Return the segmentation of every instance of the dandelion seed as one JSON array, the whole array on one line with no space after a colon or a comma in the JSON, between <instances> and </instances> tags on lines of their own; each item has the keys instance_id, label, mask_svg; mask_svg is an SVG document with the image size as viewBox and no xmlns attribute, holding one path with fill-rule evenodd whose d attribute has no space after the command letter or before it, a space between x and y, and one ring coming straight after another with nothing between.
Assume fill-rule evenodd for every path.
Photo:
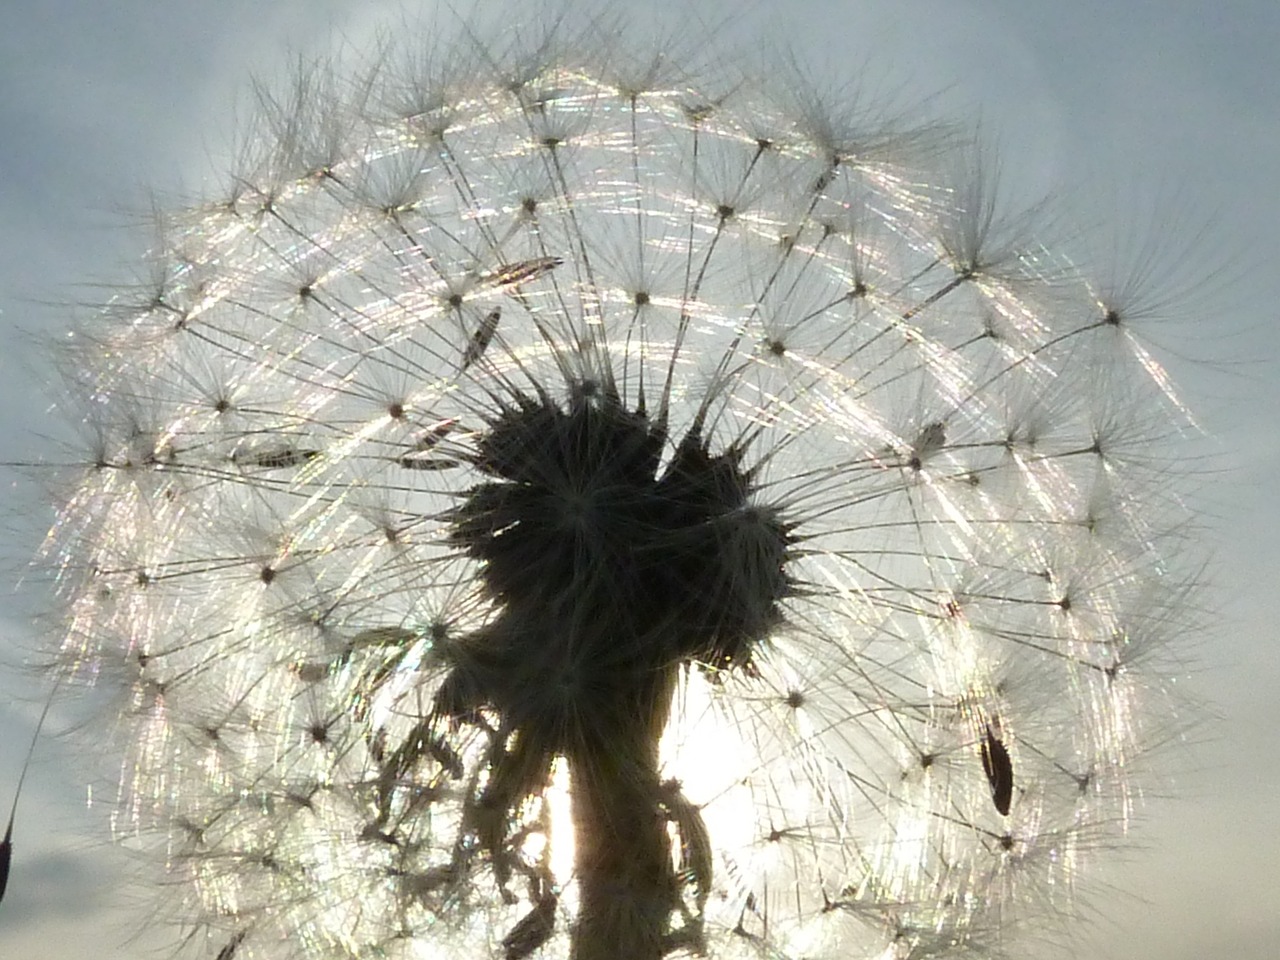
<instances>
[{"instance_id":1,"label":"dandelion seed","mask_svg":"<svg viewBox=\"0 0 1280 960\"><path fill-rule=\"evenodd\" d=\"M273 447L269 449L239 453L234 458L239 465L269 470L284 469L300 466L321 455L319 450L305 450L288 447Z\"/></svg>"},{"instance_id":2,"label":"dandelion seed","mask_svg":"<svg viewBox=\"0 0 1280 960\"><path fill-rule=\"evenodd\" d=\"M464 370L479 360L487 349L496 332L501 315L500 309L495 308L486 315L468 343L463 359L463 366Z\"/></svg>"},{"instance_id":3,"label":"dandelion seed","mask_svg":"<svg viewBox=\"0 0 1280 960\"><path fill-rule=\"evenodd\" d=\"M991 790L993 803L1001 815L1008 816L1011 808L1013 785L1013 771L1011 759L1006 747L993 730L991 725L987 723L980 747L982 763Z\"/></svg>"},{"instance_id":4,"label":"dandelion seed","mask_svg":"<svg viewBox=\"0 0 1280 960\"><path fill-rule=\"evenodd\" d=\"M460 465L458 460L451 457L439 455L436 451L437 446L454 428L459 422L456 417L435 423L423 433L414 444L414 448L399 459L399 464L406 469L417 470L438 470L447 469Z\"/></svg>"},{"instance_id":5,"label":"dandelion seed","mask_svg":"<svg viewBox=\"0 0 1280 960\"><path fill-rule=\"evenodd\" d=\"M64 480L48 551L67 609L57 651L62 671L117 689L123 752L120 819L182 895L181 922L225 942L220 960L373 956L599 960L967 956L1086 873L1083 855L1118 839L1140 789L1134 759L1163 738L1174 704L1156 655L1190 629L1174 536L1173 458L1141 455L1169 438L1169 380L1134 334L1099 320L1098 293L1066 263L1032 242L1034 219L1002 216L988 176L964 185L937 173L936 155L970 149L953 135L837 110L799 83L785 96L747 76L698 76L671 55L638 62L626 37L574 36L564 25L509 48L465 40L428 65L386 65L347 95L311 76L292 97L267 99L267 140L221 201L173 215L157 257L156 296L125 298L85 327L64 360L93 440Z\"/></svg>"},{"instance_id":6,"label":"dandelion seed","mask_svg":"<svg viewBox=\"0 0 1280 960\"><path fill-rule=\"evenodd\" d=\"M25 777L46 718L58 688L56 684L46 702L38 721L14 791L14 798L4 837L0 844L0 901L4 899L10 874L13 846L12 842L14 825L18 803Z\"/></svg>"},{"instance_id":7,"label":"dandelion seed","mask_svg":"<svg viewBox=\"0 0 1280 960\"><path fill-rule=\"evenodd\" d=\"M3 840L0 844L0 900L2 900L6 890L10 871L12 852L12 840L13 812Z\"/></svg>"},{"instance_id":8,"label":"dandelion seed","mask_svg":"<svg viewBox=\"0 0 1280 960\"><path fill-rule=\"evenodd\" d=\"M514 287L542 276L563 263L563 259L559 257L544 256L513 264L505 265L483 280L497 287Z\"/></svg>"}]
</instances>

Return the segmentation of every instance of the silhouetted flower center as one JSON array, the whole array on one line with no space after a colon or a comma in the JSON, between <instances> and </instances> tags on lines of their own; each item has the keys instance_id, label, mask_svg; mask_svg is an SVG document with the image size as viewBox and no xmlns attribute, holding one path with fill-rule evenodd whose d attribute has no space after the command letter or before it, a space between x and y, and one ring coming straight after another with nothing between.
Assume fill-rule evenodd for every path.
<instances>
[{"instance_id":1,"label":"silhouetted flower center","mask_svg":"<svg viewBox=\"0 0 1280 960\"><path fill-rule=\"evenodd\" d=\"M555 685L573 697L565 710L609 712L634 698L654 674L681 663L750 670L752 649L781 621L778 603L793 590L786 568L793 536L775 509L753 505L753 471L743 465L744 449L736 444L714 454L696 429L686 434L663 463L668 434L643 411L627 410L616 397L590 396L580 389L565 409L545 399L522 397L494 417L476 449L475 467L492 479L473 487L453 516L450 540L481 563L480 580L502 609L494 624L460 644L456 655L477 698L504 711L546 710L545 701L529 697L530 685Z\"/></svg>"}]
</instances>

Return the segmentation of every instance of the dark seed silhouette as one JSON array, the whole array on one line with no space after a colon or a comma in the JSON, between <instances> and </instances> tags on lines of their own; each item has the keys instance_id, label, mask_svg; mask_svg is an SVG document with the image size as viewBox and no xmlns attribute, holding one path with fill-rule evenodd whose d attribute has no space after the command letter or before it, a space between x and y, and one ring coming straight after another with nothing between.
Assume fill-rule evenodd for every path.
<instances>
[{"instance_id":1,"label":"dark seed silhouette","mask_svg":"<svg viewBox=\"0 0 1280 960\"><path fill-rule=\"evenodd\" d=\"M536 278L548 272L564 262L560 257L541 257L506 265L484 279L488 282L501 287L517 285Z\"/></svg>"},{"instance_id":2,"label":"dark seed silhouette","mask_svg":"<svg viewBox=\"0 0 1280 960\"><path fill-rule=\"evenodd\" d=\"M451 418L439 422L427 430L418 440L411 451L400 458L399 463L403 468L417 470L443 470L458 466L460 461L448 456L442 456L434 451L437 446L458 422L457 418Z\"/></svg>"},{"instance_id":3,"label":"dark seed silhouette","mask_svg":"<svg viewBox=\"0 0 1280 960\"><path fill-rule=\"evenodd\" d=\"M501 314L500 308L495 308L487 314L468 344L463 359L463 369L468 368L480 358L489 345L496 331Z\"/></svg>"},{"instance_id":4,"label":"dark seed silhouette","mask_svg":"<svg viewBox=\"0 0 1280 960\"><path fill-rule=\"evenodd\" d=\"M0 900L2 900L6 889L10 869L12 848L13 814L10 819L4 840L0 845Z\"/></svg>"},{"instance_id":5,"label":"dark seed silhouette","mask_svg":"<svg viewBox=\"0 0 1280 960\"><path fill-rule=\"evenodd\" d=\"M247 931L242 930L237 933L217 954L216 960L232 960L239 945L245 938Z\"/></svg>"},{"instance_id":6,"label":"dark seed silhouette","mask_svg":"<svg viewBox=\"0 0 1280 960\"><path fill-rule=\"evenodd\" d=\"M1001 815L1008 815L1011 808L1013 785L1013 774L1011 758L1005 746L988 723L981 747L981 757L984 770L991 788L994 805Z\"/></svg>"},{"instance_id":7,"label":"dark seed silhouette","mask_svg":"<svg viewBox=\"0 0 1280 960\"><path fill-rule=\"evenodd\" d=\"M0 845L0 901L2 901L6 891L10 870L12 854L12 836L18 801L29 765L44 722L57 689L56 684L43 709L25 759L15 791L11 812L4 838Z\"/></svg>"},{"instance_id":8,"label":"dark seed silhouette","mask_svg":"<svg viewBox=\"0 0 1280 960\"><path fill-rule=\"evenodd\" d=\"M280 469L300 466L319 456L321 451L310 449L298 449L290 447L280 447L237 455L234 460L240 465L264 469Z\"/></svg>"}]
</instances>

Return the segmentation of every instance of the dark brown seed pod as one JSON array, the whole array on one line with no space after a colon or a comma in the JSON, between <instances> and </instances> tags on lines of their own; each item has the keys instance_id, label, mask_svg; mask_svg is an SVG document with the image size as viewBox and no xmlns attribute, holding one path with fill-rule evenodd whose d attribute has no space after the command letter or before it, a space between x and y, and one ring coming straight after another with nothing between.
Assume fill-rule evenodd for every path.
<instances>
[{"instance_id":1,"label":"dark brown seed pod","mask_svg":"<svg viewBox=\"0 0 1280 960\"><path fill-rule=\"evenodd\" d=\"M1006 817L1011 809L1013 786L1013 772L1011 759L1007 749L993 730L991 725L987 723L980 749L983 767L991 789L993 802L998 812Z\"/></svg>"},{"instance_id":2,"label":"dark brown seed pod","mask_svg":"<svg viewBox=\"0 0 1280 960\"><path fill-rule=\"evenodd\" d=\"M412 450L401 457L398 462L404 469L431 471L448 469L459 465L458 461L451 457L440 455L435 448L458 423L457 418L450 418L432 425L416 442Z\"/></svg>"},{"instance_id":3,"label":"dark brown seed pod","mask_svg":"<svg viewBox=\"0 0 1280 960\"><path fill-rule=\"evenodd\" d=\"M0 842L0 900L2 900L7 887L7 883L10 870L12 847L12 834L13 820L11 816L3 842Z\"/></svg>"},{"instance_id":4,"label":"dark brown seed pod","mask_svg":"<svg viewBox=\"0 0 1280 960\"><path fill-rule=\"evenodd\" d=\"M263 469L282 469L300 466L319 456L320 450L302 449L287 447L276 447L257 451L236 454L234 460L238 465Z\"/></svg>"},{"instance_id":5,"label":"dark brown seed pod","mask_svg":"<svg viewBox=\"0 0 1280 960\"><path fill-rule=\"evenodd\" d=\"M46 702L36 727L16 786L10 815L3 841L0 841L0 901L2 901L7 889L12 857L12 836L18 801L28 768L44 723L57 690L56 684Z\"/></svg>"},{"instance_id":6,"label":"dark brown seed pod","mask_svg":"<svg viewBox=\"0 0 1280 960\"><path fill-rule=\"evenodd\" d=\"M497 270L483 278L486 283L501 287L514 286L540 277L563 263L560 257L546 256L504 265Z\"/></svg>"},{"instance_id":7,"label":"dark brown seed pod","mask_svg":"<svg viewBox=\"0 0 1280 960\"><path fill-rule=\"evenodd\" d=\"M469 342L463 356L463 369L466 369L479 360L491 342L496 331L501 315L501 308L495 308L486 315L479 327Z\"/></svg>"}]
</instances>

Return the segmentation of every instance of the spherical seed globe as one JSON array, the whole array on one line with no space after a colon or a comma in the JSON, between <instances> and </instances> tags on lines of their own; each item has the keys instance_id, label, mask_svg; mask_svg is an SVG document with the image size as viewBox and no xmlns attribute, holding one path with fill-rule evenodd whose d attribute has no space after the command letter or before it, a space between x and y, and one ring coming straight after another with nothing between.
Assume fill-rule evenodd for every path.
<instances>
[{"instance_id":1,"label":"spherical seed globe","mask_svg":"<svg viewBox=\"0 0 1280 960\"><path fill-rule=\"evenodd\" d=\"M275 109L225 197L165 216L151 281L76 331L64 365L91 442L61 504L48 555L60 565L68 616L58 646L65 672L115 691L124 772L117 822L154 857L191 952L227 960L358 957L787 958L996 955L1011 920L1062 913L1093 852L1120 838L1142 788L1140 759L1170 718L1160 654L1191 626L1168 543L1180 517L1153 452L1178 405L1130 327L1126 304L1001 220L986 181L941 177L966 145L930 124L911 129L739 76L696 76L665 56L639 61L621 41L558 30L514 53L464 40L424 67L384 68L349 84L311 74Z\"/></svg>"}]
</instances>

